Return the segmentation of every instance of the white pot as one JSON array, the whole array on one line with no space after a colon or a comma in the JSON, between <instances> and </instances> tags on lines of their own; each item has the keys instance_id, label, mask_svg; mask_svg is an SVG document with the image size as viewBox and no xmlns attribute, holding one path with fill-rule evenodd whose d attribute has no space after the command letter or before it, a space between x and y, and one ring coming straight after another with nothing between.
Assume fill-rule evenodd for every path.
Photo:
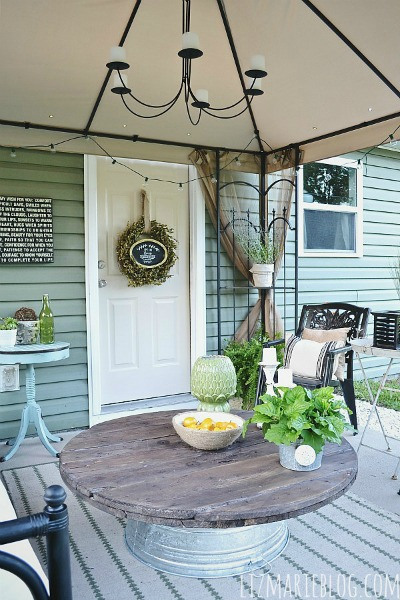
<instances>
[{"instance_id":1,"label":"white pot","mask_svg":"<svg viewBox=\"0 0 400 600\"><path fill-rule=\"evenodd\" d=\"M0 346L15 346L16 342L17 329L14 329L10 330L0 330Z\"/></svg>"},{"instance_id":2,"label":"white pot","mask_svg":"<svg viewBox=\"0 0 400 600\"><path fill-rule=\"evenodd\" d=\"M270 288L273 282L274 264L256 264L251 267L250 271L253 275L254 286L258 288Z\"/></svg>"}]
</instances>

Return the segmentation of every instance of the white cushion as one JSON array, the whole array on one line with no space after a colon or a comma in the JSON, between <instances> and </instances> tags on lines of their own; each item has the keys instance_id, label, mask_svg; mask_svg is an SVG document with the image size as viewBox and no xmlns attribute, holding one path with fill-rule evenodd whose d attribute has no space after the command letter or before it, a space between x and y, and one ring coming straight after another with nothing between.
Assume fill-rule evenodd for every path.
<instances>
[{"instance_id":1,"label":"white cushion","mask_svg":"<svg viewBox=\"0 0 400 600\"><path fill-rule=\"evenodd\" d=\"M13 574L7 571L0 569L0 582L1 598L9 600L32 600L32 595L24 582ZM28 540L21 540L21 541L0 545L0 550L4 551L19 557L29 564L36 571L43 581L48 590L48 580ZM15 512L4 485L0 479L0 521L7 521L17 518Z\"/></svg>"},{"instance_id":2,"label":"white cushion","mask_svg":"<svg viewBox=\"0 0 400 600\"><path fill-rule=\"evenodd\" d=\"M286 343L285 350L285 367L290 368L295 376L312 379L323 379L325 374L329 357L329 351L346 345L343 341L334 341L321 343L310 340L301 339L293 334ZM337 354L334 359L333 374L336 370L338 365L339 357Z\"/></svg>"}]
</instances>

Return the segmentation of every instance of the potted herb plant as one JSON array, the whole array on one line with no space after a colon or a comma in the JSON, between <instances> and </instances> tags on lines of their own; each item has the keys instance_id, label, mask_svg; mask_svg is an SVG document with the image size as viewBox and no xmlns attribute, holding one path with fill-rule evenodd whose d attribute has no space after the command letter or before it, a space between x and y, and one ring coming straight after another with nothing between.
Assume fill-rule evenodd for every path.
<instances>
[{"instance_id":1,"label":"potted herb plant","mask_svg":"<svg viewBox=\"0 0 400 600\"><path fill-rule=\"evenodd\" d=\"M13 346L16 344L17 324L18 326L17 320L12 317L5 317L0 319L0 346Z\"/></svg>"},{"instance_id":2,"label":"potted herb plant","mask_svg":"<svg viewBox=\"0 0 400 600\"><path fill-rule=\"evenodd\" d=\"M277 253L277 249L269 238L267 234L259 234L252 231L246 232L242 229L235 233L236 237L245 253L253 264L250 270L253 276L253 282L255 287L260 288L267 288L271 287L273 283L274 265Z\"/></svg>"},{"instance_id":3,"label":"potted herb plant","mask_svg":"<svg viewBox=\"0 0 400 600\"><path fill-rule=\"evenodd\" d=\"M262 404L255 407L253 416L245 424L243 431L244 436L249 423L260 423L265 439L278 445L281 465L291 470L306 471L314 470L320 467L325 443L330 442L340 444L344 430L353 428L345 420L344 411L349 411L342 399L334 398L332 387L318 388L312 391L296 385L293 389L280 388L280 395L276 396L267 395L261 396Z\"/></svg>"},{"instance_id":4,"label":"potted herb plant","mask_svg":"<svg viewBox=\"0 0 400 600\"><path fill-rule=\"evenodd\" d=\"M250 270L253 275L254 286L258 288L267 288L271 287L273 282L274 266L276 251L273 244L267 237L263 243L259 237L252 237L249 242L246 248L249 257L253 264Z\"/></svg>"}]
</instances>

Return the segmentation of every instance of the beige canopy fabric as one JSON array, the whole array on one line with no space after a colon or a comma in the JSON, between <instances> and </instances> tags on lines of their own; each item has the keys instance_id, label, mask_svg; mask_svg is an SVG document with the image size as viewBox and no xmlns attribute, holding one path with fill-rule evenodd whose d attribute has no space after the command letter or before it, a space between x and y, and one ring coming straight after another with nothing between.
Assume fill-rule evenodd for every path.
<instances>
[{"instance_id":1,"label":"beige canopy fabric","mask_svg":"<svg viewBox=\"0 0 400 600\"><path fill-rule=\"evenodd\" d=\"M196 128L189 123L182 98L167 115L154 119L140 119L128 113L118 96L111 93L112 77L106 86L97 109L93 111L108 70L105 65L111 47L119 44L133 9L139 5L124 45L131 68L127 71L129 85L138 97L150 103L162 103L173 97L179 87L182 60L176 55L181 46L181 0L70 0L20 0L2 2L0 16L0 129L2 145L17 146L56 143L83 133L90 121L89 133L100 134L95 138L111 155L189 163L190 146L241 149L260 150L254 129L259 131L263 149L272 153L267 162L271 170L275 151L281 162L281 148L301 144L302 160L307 162L378 144L387 139L400 123L399 87L400 83L398 25L400 21L400 2L396 0L313 0L313 5L371 62L370 67L312 11L305 0L224 0L223 5L230 28L241 70L246 71L252 54L265 54L268 75L263 82L264 94L252 100L253 122L249 111L232 120L214 119L205 114ZM198 33L204 56L191 62L193 89L207 88L212 106L230 105L242 96L242 89L217 0L192 0L192 31ZM79 138L56 147L59 151L103 154L101 148L92 140ZM184 147L156 144L156 139L188 145ZM59 128L56 133L42 127ZM139 141L132 141L132 135L139 135Z\"/></svg>"}]
</instances>

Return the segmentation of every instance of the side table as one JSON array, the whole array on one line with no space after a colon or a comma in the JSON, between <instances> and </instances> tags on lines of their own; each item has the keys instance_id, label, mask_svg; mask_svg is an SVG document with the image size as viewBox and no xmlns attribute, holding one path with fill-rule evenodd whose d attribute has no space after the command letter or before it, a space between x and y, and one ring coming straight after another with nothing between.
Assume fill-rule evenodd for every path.
<instances>
[{"instance_id":1,"label":"side table","mask_svg":"<svg viewBox=\"0 0 400 600\"><path fill-rule=\"evenodd\" d=\"M392 455L389 440L393 440L400 441L398 438L387 435L380 417L377 404L381 393L384 389L390 391L398 392L400 390L386 386L386 384L394 359L400 359L400 350L389 349L374 347L372 338L358 338L350 342L353 350L358 360L372 405L364 430L361 437L357 452L360 450L361 446L366 446L382 453ZM373 394L369 384L368 378L362 363L360 355L381 357L389 359L388 365L384 373L381 378L378 390L375 396ZM372 417L375 412L378 422L387 446L387 450L383 450L370 446L364 442L364 438ZM400 465L400 456L392 479L397 480Z\"/></svg>"},{"instance_id":2,"label":"side table","mask_svg":"<svg viewBox=\"0 0 400 600\"><path fill-rule=\"evenodd\" d=\"M49 441L56 442L61 441L61 438L52 434L46 426L43 420L40 406L37 403L35 397L35 375L34 364L41 364L60 360L68 358L70 344L65 342L56 342L52 344L39 344L8 346L0 346L0 364L7 365L18 364L22 364L26 365L26 396L27 402L22 412L20 429L16 438L8 442L12 447L7 454L0 459L1 462L9 460L17 451L25 437L30 424L34 424L40 440L52 456L58 456L58 452L53 447Z\"/></svg>"}]
</instances>

